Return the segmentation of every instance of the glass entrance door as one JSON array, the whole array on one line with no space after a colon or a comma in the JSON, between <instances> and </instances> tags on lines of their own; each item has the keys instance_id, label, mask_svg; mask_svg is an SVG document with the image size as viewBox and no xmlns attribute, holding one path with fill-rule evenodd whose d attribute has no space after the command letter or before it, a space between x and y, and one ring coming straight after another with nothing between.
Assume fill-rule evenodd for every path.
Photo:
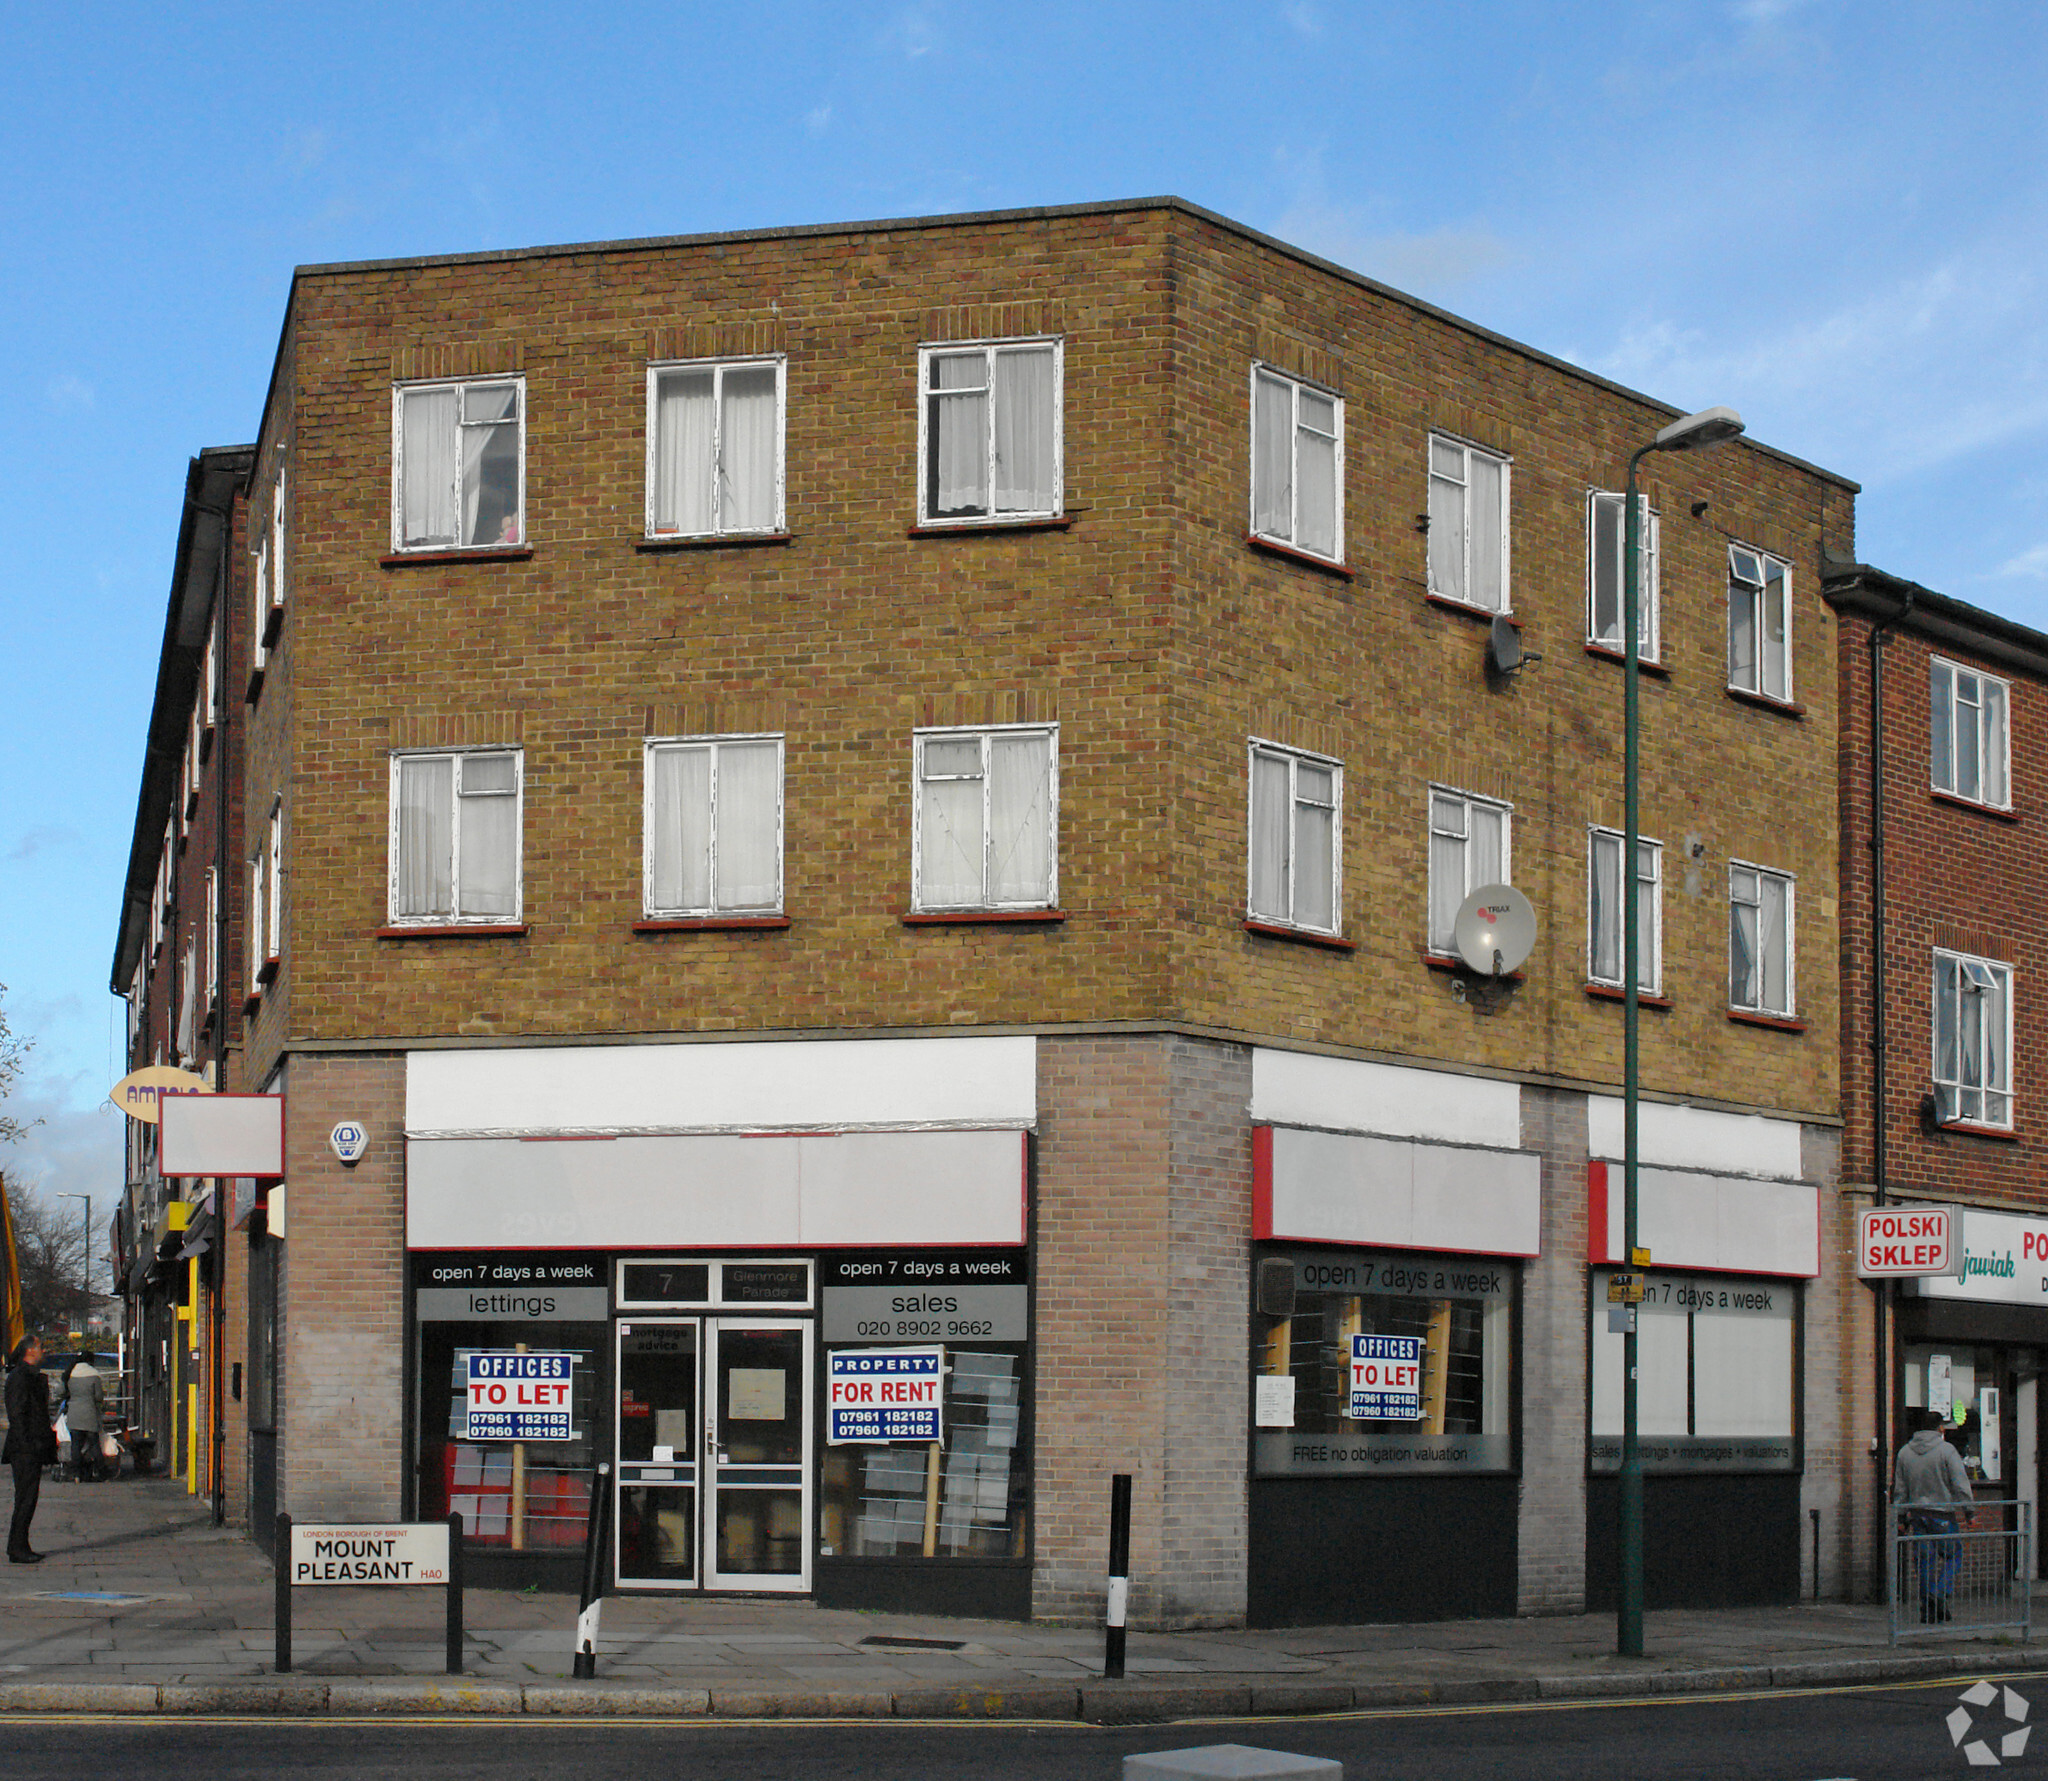
<instances>
[{"instance_id":1,"label":"glass entrance door","mask_svg":"<svg viewBox=\"0 0 2048 1781\"><path fill-rule=\"evenodd\" d=\"M805 1321L723 1317L705 1319L707 1406L704 1459L707 1498L706 1583L713 1588L802 1592L810 1587L810 1503L809 1325Z\"/></svg>"},{"instance_id":2,"label":"glass entrance door","mask_svg":"<svg viewBox=\"0 0 2048 1781\"><path fill-rule=\"evenodd\" d=\"M676 1587L697 1585L700 1513L697 1459L700 1441L700 1324L698 1319L635 1319L618 1324L616 1459L615 1573L621 1587Z\"/></svg>"},{"instance_id":3,"label":"glass entrance door","mask_svg":"<svg viewBox=\"0 0 2048 1781\"><path fill-rule=\"evenodd\" d=\"M806 1591L810 1586L810 1326L806 1320L708 1316L700 1318L627 1318L618 1323L616 1450L615 1576L621 1589L703 1587L749 1591Z\"/></svg>"}]
</instances>

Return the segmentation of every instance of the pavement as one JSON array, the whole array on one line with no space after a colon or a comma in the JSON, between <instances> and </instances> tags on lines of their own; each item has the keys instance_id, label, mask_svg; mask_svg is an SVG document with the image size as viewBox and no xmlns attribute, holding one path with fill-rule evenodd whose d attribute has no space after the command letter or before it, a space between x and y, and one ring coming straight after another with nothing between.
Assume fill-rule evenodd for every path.
<instances>
[{"instance_id":1,"label":"pavement","mask_svg":"<svg viewBox=\"0 0 2048 1781\"><path fill-rule=\"evenodd\" d=\"M0 1713L253 1714L457 1713L840 1719L973 1717L1125 1723L1756 1690L2048 1670L2048 1652L2004 1634L1891 1647L1884 1608L1840 1603L1647 1615L1645 1658L1619 1659L1606 1615L1295 1629L1130 1633L1125 1680L1103 1681L1101 1629L822 1609L802 1600L613 1596L604 1602L595 1682L572 1679L573 1598L477 1588L465 1594L465 1674L445 1675L445 1596L437 1589L330 1588L295 1592L292 1673L274 1672L273 1572L241 1530L212 1528L205 1504L172 1480L131 1478L91 1486L46 1481L32 1538L48 1562L0 1574Z\"/></svg>"}]
</instances>

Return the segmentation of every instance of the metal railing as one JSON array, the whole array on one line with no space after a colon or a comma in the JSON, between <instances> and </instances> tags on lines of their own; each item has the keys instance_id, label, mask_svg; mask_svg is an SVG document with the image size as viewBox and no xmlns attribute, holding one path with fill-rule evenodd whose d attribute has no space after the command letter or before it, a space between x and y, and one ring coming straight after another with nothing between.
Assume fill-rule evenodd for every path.
<instances>
[{"instance_id":1,"label":"metal railing","mask_svg":"<svg viewBox=\"0 0 2048 1781\"><path fill-rule=\"evenodd\" d=\"M1973 1636L1995 1631L2017 1631L2023 1641L2031 1636L2033 1553L2032 1504L2022 1501L1990 1500L1949 1506L1892 1504L1887 1592L1892 1643L1920 1637Z\"/></svg>"}]
</instances>

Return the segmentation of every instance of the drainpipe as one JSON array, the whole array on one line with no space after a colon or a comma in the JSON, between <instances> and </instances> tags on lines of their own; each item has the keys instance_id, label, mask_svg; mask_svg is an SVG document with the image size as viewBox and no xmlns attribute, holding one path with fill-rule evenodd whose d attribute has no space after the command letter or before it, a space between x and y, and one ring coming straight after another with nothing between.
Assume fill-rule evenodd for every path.
<instances>
[{"instance_id":1,"label":"drainpipe","mask_svg":"<svg viewBox=\"0 0 2048 1781\"><path fill-rule=\"evenodd\" d=\"M1884 649L1892 634L1911 614L1915 597L1909 590L1892 618L1871 628L1870 641L1870 768L1872 903L1872 1163L1874 1204L1887 1204L1887 1125L1888 1065L1884 747ZM1888 1280L1877 1284L1874 1299L1873 1388L1877 1437L1875 1507L1877 1533L1874 1548L1878 1594L1884 1594L1889 1529L1888 1480L1893 1437L1891 1426L1890 1333L1895 1324L1896 1283Z\"/></svg>"},{"instance_id":2,"label":"drainpipe","mask_svg":"<svg viewBox=\"0 0 2048 1781\"><path fill-rule=\"evenodd\" d=\"M223 541L217 577L215 605L215 694L220 708L212 713L216 734L216 888L213 941L215 1010L215 1062L218 1092L228 1092L228 1025L233 1004L229 989L231 957L226 941L233 883L229 871L229 813L233 785L227 689L233 666L229 653L230 566L234 557L232 501L223 516ZM219 1289L215 1294L212 1338L213 1527L226 1524L225 1437L224 1423L225 1317L230 1221L225 1217L232 1186L217 1180L215 1195Z\"/></svg>"}]
</instances>

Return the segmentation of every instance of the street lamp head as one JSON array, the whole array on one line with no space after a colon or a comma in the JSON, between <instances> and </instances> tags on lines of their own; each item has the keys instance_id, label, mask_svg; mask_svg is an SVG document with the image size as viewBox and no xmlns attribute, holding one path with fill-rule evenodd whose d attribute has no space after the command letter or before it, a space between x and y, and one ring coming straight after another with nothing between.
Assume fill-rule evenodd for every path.
<instances>
[{"instance_id":1,"label":"street lamp head","mask_svg":"<svg viewBox=\"0 0 2048 1781\"><path fill-rule=\"evenodd\" d=\"M1715 406L1684 417L1667 425L1657 433L1652 443L1652 449L1660 451L1686 451L1716 445L1744 433L1744 424L1737 411L1725 406Z\"/></svg>"}]
</instances>

